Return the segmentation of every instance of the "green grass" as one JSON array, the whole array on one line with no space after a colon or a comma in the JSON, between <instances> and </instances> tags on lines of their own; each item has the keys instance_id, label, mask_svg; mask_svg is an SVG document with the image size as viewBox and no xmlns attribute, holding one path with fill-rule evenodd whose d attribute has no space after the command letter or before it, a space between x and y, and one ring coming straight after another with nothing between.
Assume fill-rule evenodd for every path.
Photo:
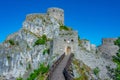
<instances>
[{"instance_id":1,"label":"green grass","mask_svg":"<svg viewBox=\"0 0 120 80\"><path fill-rule=\"evenodd\" d=\"M34 72L30 74L29 78L26 79L29 80L35 80L37 77L38 79L37 80L41 80L39 79L44 80L43 78L45 78L45 74L49 71L49 65L47 66L44 64L40 64L39 68L34 70Z\"/></svg>"}]
</instances>

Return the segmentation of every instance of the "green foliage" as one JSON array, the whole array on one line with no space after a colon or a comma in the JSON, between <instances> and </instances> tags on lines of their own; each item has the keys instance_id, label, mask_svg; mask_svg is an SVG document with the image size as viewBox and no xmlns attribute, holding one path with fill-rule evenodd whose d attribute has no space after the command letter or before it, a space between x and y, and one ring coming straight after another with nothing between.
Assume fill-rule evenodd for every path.
<instances>
[{"instance_id":1,"label":"green foliage","mask_svg":"<svg viewBox=\"0 0 120 80\"><path fill-rule=\"evenodd\" d=\"M43 38L39 38L35 43L35 45L40 45L45 44L45 40Z\"/></svg>"},{"instance_id":2,"label":"green foliage","mask_svg":"<svg viewBox=\"0 0 120 80\"><path fill-rule=\"evenodd\" d=\"M47 40L47 36L46 35L42 35L42 38L46 40Z\"/></svg>"},{"instance_id":3,"label":"green foliage","mask_svg":"<svg viewBox=\"0 0 120 80\"><path fill-rule=\"evenodd\" d=\"M64 25L60 26L60 30L62 30L69 31L73 29L66 26L62 26Z\"/></svg>"},{"instance_id":4,"label":"green foliage","mask_svg":"<svg viewBox=\"0 0 120 80\"><path fill-rule=\"evenodd\" d=\"M7 58L9 61L11 57L8 55L7 54Z\"/></svg>"},{"instance_id":5,"label":"green foliage","mask_svg":"<svg viewBox=\"0 0 120 80\"><path fill-rule=\"evenodd\" d=\"M9 40L10 45L15 45L14 40L10 39L12 40Z\"/></svg>"},{"instance_id":6,"label":"green foliage","mask_svg":"<svg viewBox=\"0 0 120 80\"><path fill-rule=\"evenodd\" d=\"M93 71L96 76L99 74L100 70L97 66Z\"/></svg>"},{"instance_id":7,"label":"green foliage","mask_svg":"<svg viewBox=\"0 0 120 80\"><path fill-rule=\"evenodd\" d=\"M30 62L26 68L26 70L30 70L31 69L31 65Z\"/></svg>"},{"instance_id":8,"label":"green foliage","mask_svg":"<svg viewBox=\"0 0 120 80\"><path fill-rule=\"evenodd\" d=\"M34 70L34 72L30 74L29 78L27 78L27 80L35 80L39 76L41 78L41 77L44 78L45 76L43 75L49 71L49 66L46 66L45 64L40 64L39 68ZM43 79L43 80L45 80ZM40 74L41 74L41 75ZM40 76L39 75L40 75Z\"/></svg>"},{"instance_id":9,"label":"green foliage","mask_svg":"<svg viewBox=\"0 0 120 80\"><path fill-rule=\"evenodd\" d=\"M29 63L28 68L31 69L31 64L30 65Z\"/></svg>"},{"instance_id":10,"label":"green foliage","mask_svg":"<svg viewBox=\"0 0 120 80\"><path fill-rule=\"evenodd\" d=\"M119 49L117 53L116 52L116 56L113 56L113 62L116 63L117 67L113 69L110 69L110 72L114 75L112 75L114 80L120 80L120 37L114 42L115 44L115 45L119 46Z\"/></svg>"},{"instance_id":11,"label":"green foliage","mask_svg":"<svg viewBox=\"0 0 120 80\"><path fill-rule=\"evenodd\" d=\"M120 37L114 42L115 44L116 45L120 47Z\"/></svg>"},{"instance_id":12,"label":"green foliage","mask_svg":"<svg viewBox=\"0 0 120 80\"><path fill-rule=\"evenodd\" d=\"M20 77L15 80L22 80L24 79Z\"/></svg>"},{"instance_id":13,"label":"green foliage","mask_svg":"<svg viewBox=\"0 0 120 80\"><path fill-rule=\"evenodd\" d=\"M20 65L24 66L23 65L23 64L20 60Z\"/></svg>"},{"instance_id":14,"label":"green foliage","mask_svg":"<svg viewBox=\"0 0 120 80\"><path fill-rule=\"evenodd\" d=\"M40 68L38 70L43 74L47 72L48 72L49 68L49 64L47 67L43 64L40 64Z\"/></svg>"},{"instance_id":15,"label":"green foliage","mask_svg":"<svg viewBox=\"0 0 120 80\"><path fill-rule=\"evenodd\" d=\"M44 45L46 43L47 39L46 35L44 35L38 39L35 43L34 46L39 45Z\"/></svg>"},{"instance_id":16,"label":"green foliage","mask_svg":"<svg viewBox=\"0 0 120 80\"><path fill-rule=\"evenodd\" d=\"M46 49L43 51L43 55L45 55L47 52L49 54L50 53L50 49Z\"/></svg>"}]
</instances>

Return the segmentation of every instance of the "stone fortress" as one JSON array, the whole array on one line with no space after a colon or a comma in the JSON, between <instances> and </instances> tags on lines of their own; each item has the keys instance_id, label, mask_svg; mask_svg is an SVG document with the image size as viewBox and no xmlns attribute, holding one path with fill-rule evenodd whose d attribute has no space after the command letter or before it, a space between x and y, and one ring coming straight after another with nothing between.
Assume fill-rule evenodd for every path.
<instances>
[{"instance_id":1,"label":"stone fortress","mask_svg":"<svg viewBox=\"0 0 120 80\"><path fill-rule=\"evenodd\" d=\"M33 13L35 14L31 13L33 14L29 14L26 16L26 20L28 20L28 21L36 17L36 16L39 17L43 16L44 17L48 16L49 17L54 17L60 24L64 24L64 10L59 8L48 8L47 13Z\"/></svg>"},{"instance_id":2,"label":"stone fortress","mask_svg":"<svg viewBox=\"0 0 120 80\"><path fill-rule=\"evenodd\" d=\"M57 29L60 27L56 28L56 30L55 30L51 33L55 36L52 36L53 40L51 43L51 53L56 54L61 54L62 51L62 53L66 52L66 54L70 52L75 53L76 53L76 52L78 48L78 35L77 31L61 31ZM47 13L40 13L40 14L38 13L30 14L26 16L26 21L30 21L37 17L41 18L46 17L46 19L50 19L50 18L54 17L55 19L59 24L60 25L64 25L64 10L59 8L51 7L53 8L48 8ZM118 49L118 47L114 45L114 40L115 42L116 38L104 38L102 41L102 45L99 46L98 49L100 51L104 54L103 55L111 56L114 55L115 51L116 53ZM90 51L91 49L95 50L96 46L92 44L90 44L90 42L88 40L84 39L80 41L82 42L81 44L85 49L86 47L86 50ZM51 29L47 29L47 28L43 26L40 28L39 26L38 31L39 32L42 32L43 34L47 34L46 35L50 33L51 32L47 31ZM45 30L46 28L47 30ZM38 33L40 34L42 33Z\"/></svg>"},{"instance_id":3,"label":"stone fortress","mask_svg":"<svg viewBox=\"0 0 120 80\"><path fill-rule=\"evenodd\" d=\"M23 24L23 28L28 30L40 36L44 35L43 34L47 35L48 38L53 38L53 36L58 36L59 34L59 29L60 25L64 25L64 10L63 10L59 8L48 8L47 13L36 13L28 14L26 17L26 19L24 23Z\"/></svg>"},{"instance_id":4,"label":"stone fortress","mask_svg":"<svg viewBox=\"0 0 120 80\"><path fill-rule=\"evenodd\" d=\"M74 53L77 59L81 61L92 69L96 68L94 67L99 67L101 71L100 72L101 80L104 80L105 77L103 76L107 76L107 70L105 70L107 65L113 63L109 61L107 63L106 59L111 59L112 56L117 52L118 48L118 47L114 45L114 41L118 38L104 38L101 45L97 47L95 45L91 44L89 40L84 39L80 40L81 42L79 46L78 43L78 32L73 30L72 31L68 31L60 30L60 26L63 25L64 25L64 10L63 10L59 8L49 8L47 11L47 13L41 14L38 13L30 14L26 16L26 20L24 21L22 29L21 29L17 32L9 36L3 44L0 44L0 54L3 56L0 56L0 65L3 65L1 66L0 67L0 75L4 75L8 80L11 76L17 78L15 77L19 77L19 75L23 75L27 70L26 69L30 63L32 69L34 69L38 68L39 63L42 62L48 63L50 61L49 58L51 58L51 62L52 62L58 58L58 57L64 53L67 55L71 53ZM52 40L49 42L48 40L47 45L41 45L33 46L38 39L38 38L42 36L42 35L46 35L48 39ZM20 44L18 45L10 45L10 43L6 41L11 40L11 39ZM43 51L48 48L50 49L50 54L52 55L45 54L47 55L43 55ZM96 55L99 53L100 53L100 55ZM6 59L6 55L8 56ZM74 73L77 75L75 71ZM102 55L103 57L100 56ZM104 63L104 67L103 65Z\"/></svg>"},{"instance_id":5,"label":"stone fortress","mask_svg":"<svg viewBox=\"0 0 120 80\"><path fill-rule=\"evenodd\" d=\"M48 15L53 17L57 19L55 20L57 20L61 23L59 24L64 24L64 10L59 8L49 8L47 12L47 16Z\"/></svg>"},{"instance_id":6,"label":"stone fortress","mask_svg":"<svg viewBox=\"0 0 120 80\"><path fill-rule=\"evenodd\" d=\"M54 38L53 39L53 51L52 49L53 52L51 53L56 54L61 54L65 53L66 55L72 53L77 53L78 47L78 35L77 31L60 31L59 36Z\"/></svg>"},{"instance_id":7,"label":"stone fortress","mask_svg":"<svg viewBox=\"0 0 120 80\"><path fill-rule=\"evenodd\" d=\"M65 52L66 54L71 53L76 53L78 48L77 49L78 45L78 35L77 31L64 31L57 30L53 31L53 36L54 34L53 38L53 42L51 44L51 53L54 54L61 54ZM46 18L49 19L49 17L54 17L55 19L59 24L60 25L64 25L64 10L59 8L49 8L47 11L47 13L41 14L31 14L27 15L26 20L26 21L30 21L37 17L42 17L40 18L44 17L48 17ZM37 30L43 31L45 30L46 26L45 29L43 26L43 28ZM49 31L44 31L46 32L47 32ZM42 33L45 34L47 33ZM44 28L44 30L42 29Z\"/></svg>"}]
</instances>

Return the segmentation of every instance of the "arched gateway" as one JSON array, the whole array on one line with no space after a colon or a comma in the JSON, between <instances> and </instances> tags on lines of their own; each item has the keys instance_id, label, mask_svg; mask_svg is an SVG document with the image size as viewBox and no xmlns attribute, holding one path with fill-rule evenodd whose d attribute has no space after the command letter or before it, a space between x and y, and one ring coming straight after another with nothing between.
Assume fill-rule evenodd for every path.
<instances>
[{"instance_id":1,"label":"arched gateway","mask_svg":"<svg viewBox=\"0 0 120 80\"><path fill-rule=\"evenodd\" d=\"M66 47L66 53L65 51L66 55L67 55L71 53L71 47L69 46Z\"/></svg>"}]
</instances>

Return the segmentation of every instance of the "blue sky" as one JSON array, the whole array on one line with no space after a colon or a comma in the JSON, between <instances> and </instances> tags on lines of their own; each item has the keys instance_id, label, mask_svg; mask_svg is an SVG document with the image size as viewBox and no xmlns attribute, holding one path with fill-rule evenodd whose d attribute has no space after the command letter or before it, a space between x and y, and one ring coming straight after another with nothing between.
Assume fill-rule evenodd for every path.
<instances>
[{"instance_id":1,"label":"blue sky","mask_svg":"<svg viewBox=\"0 0 120 80\"><path fill-rule=\"evenodd\" d=\"M45 13L48 7L56 7L63 8L65 12L65 25L72 27L74 30L78 30L80 37L83 38L87 39L91 41L91 43L98 45L101 44L101 39L104 38L109 38L116 37L120 36L120 0L1 0L0 3L0 42L3 42L9 34L16 32L22 27L22 24L25 19L26 15L32 13Z\"/></svg>"}]
</instances>

